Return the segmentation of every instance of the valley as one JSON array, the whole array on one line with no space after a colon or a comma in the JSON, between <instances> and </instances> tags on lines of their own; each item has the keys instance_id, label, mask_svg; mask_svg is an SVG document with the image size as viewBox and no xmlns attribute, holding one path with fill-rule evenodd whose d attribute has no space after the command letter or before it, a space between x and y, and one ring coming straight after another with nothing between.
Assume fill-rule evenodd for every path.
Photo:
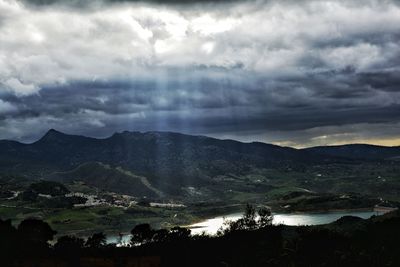
<instances>
[{"instance_id":1,"label":"valley","mask_svg":"<svg viewBox=\"0 0 400 267\"><path fill-rule=\"evenodd\" d=\"M279 213L311 212L323 212L335 210L371 210L376 206L394 208L400 205L400 167L398 163L399 147L390 148L364 145L353 145L337 147L340 152L345 148L346 153L335 152L335 147L324 148L296 149L260 143L249 143L164 132L125 132L115 134L109 138L101 139L69 135L51 129L43 138L31 144L24 144L11 141L0 141L0 218L13 219L16 224L26 218L41 218L61 234L79 233L85 235L98 231L116 233L129 231L134 225L146 222L157 228L167 228L176 225L186 225L219 215L242 212L247 203L258 206L266 206Z\"/></svg>"}]
</instances>

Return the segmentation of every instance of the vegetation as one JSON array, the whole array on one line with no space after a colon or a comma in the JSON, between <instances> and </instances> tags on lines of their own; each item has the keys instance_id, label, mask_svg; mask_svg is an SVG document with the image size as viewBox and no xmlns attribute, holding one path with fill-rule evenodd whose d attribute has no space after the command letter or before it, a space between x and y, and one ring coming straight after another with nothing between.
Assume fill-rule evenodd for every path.
<instances>
[{"instance_id":1,"label":"vegetation","mask_svg":"<svg viewBox=\"0 0 400 267\"><path fill-rule=\"evenodd\" d=\"M323 211L342 209L372 209L375 205L388 206L400 206L400 166L396 155L400 155L400 149L371 146L345 146L299 150L260 143L246 143L173 133L150 132L146 133L120 133L106 139L98 139L67 135L53 130L37 142L27 145L5 141L0 143L0 218L11 219L16 223L28 218L38 218L47 222L61 234L81 233L85 235L100 231L128 232L132 225L148 223L154 228L188 224L210 217L237 212L243 209L247 203L271 207L274 212ZM157 207L150 204L155 203L178 203L175 207Z\"/></svg>"},{"instance_id":2,"label":"vegetation","mask_svg":"<svg viewBox=\"0 0 400 267\"><path fill-rule=\"evenodd\" d=\"M380 197L390 200L399 200L400 190L398 157L400 156L400 147L389 148L363 145L345 146L299 150L260 143L246 143L173 133L149 132L150 133L128 132L116 134L106 139L98 139L68 135L52 130L37 142L27 145L22 145L16 142L5 141L0 144L0 173L22 177L33 180L41 179L59 181L64 183L79 182L104 190L141 197L187 198L203 200L214 198L221 200L241 200L241 196L248 194L253 195L255 200L259 201L259 196L278 187L298 187L322 193L365 193L374 197ZM1 164L4 160L8 164Z\"/></svg>"},{"instance_id":3,"label":"vegetation","mask_svg":"<svg viewBox=\"0 0 400 267\"><path fill-rule=\"evenodd\" d=\"M65 266L133 266L139 262L144 266L292 266L400 266L400 247L398 243L400 236L400 212L397 211L366 220L353 217L344 217L331 224L319 226L305 226L295 227L271 225L271 215L265 208L258 211L248 205L243 216L238 222L230 222L226 231L221 231L218 236L190 236L190 230L178 227L155 230L148 224L137 224L131 231L132 237L130 247L116 247L105 242L105 234L95 233L86 239L69 235L59 237L54 245L49 245L55 233L47 223L33 219L22 221L17 228L13 227L10 220L0 221L0 250L3 255L1 259L2 266L46 266L50 265ZM257 219L256 213L262 216Z\"/></svg>"},{"instance_id":4,"label":"vegetation","mask_svg":"<svg viewBox=\"0 0 400 267\"><path fill-rule=\"evenodd\" d=\"M133 174L114 167L97 162L88 162L77 167L77 168L67 172L58 172L51 175L47 178L54 180L61 181L65 183L70 183L76 181L82 182L85 184L98 189L132 195L139 197L147 196L148 197L157 197L157 191L150 187L144 182L145 178Z\"/></svg>"},{"instance_id":5,"label":"vegetation","mask_svg":"<svg viewBox=\"0 0 400 267\"><path fill-rule=\"evenodd\" d=\"M69 193L70 192L63 184L51 181L41 181L33 183L28 187L27 191L28 190L39 194L54 196L64 196L64 195Z\"/></svg>"},{"instance_id":6,"label":"vegetation","mask_svg":"<svg viewBox=\"0 0 400 267\"><path fill-rule=\"evenodd\" d=\"M256 209L251 205L247 205L245 211L243 215L240 219L233 221L225 221L225 227L219 230L218 235L224 235L235 232L240 231L251 231L265 228L268 226L272 225L273 216L270 210L266 208L260 208L256 213ZM257 217L258 214L258 219Z\"/></svg>"}]
</instances>

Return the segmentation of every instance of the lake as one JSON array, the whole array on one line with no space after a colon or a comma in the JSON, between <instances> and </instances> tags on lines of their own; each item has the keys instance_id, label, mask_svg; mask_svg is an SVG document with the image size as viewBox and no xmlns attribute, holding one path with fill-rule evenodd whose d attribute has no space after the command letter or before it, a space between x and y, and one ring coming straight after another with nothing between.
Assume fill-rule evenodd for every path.
<instances>
[{"instance_id":1,"label":"lake","mask_svg":"<svg viewBox=\"0 0 400 267\"><path fill-rule=\"evenodd\" d=\"M381 215L385 212L365 211L343 211L339 212L310 213L274 214L273 223L274 225L281 224L294 226L301 225L317 225L330 223L344 216L356 216L365 219L369 218L373 215ZM203 232L212 235L216 234L218 230L223 226L224 220L235 220L239 219L242 215L242 213L236 213L223 216L219 216L205 220L201 222L193 224L189 226L193 234L200 234Z\"/></svg>"},{"instance_id":2,"label":"lake","mask_svg":"<svg viewBox=\"0 0 400 267\"><path fill-rule=\"evenodd\" d=\"M356 216L365 219L369 218L374 215L381 215L386 212L368 211L342 211L340 212L309 213L304 213L274 214L273 223L276 225L281 224L294 226L301 225L319 225L333 222L344 216ZM219 229L223 226L225 220L238 220L244 213L234 213L223 216L217 216L188 226L188 227L194 235L205 233L211 235L215 235ZM119 245L117 246L125 246L129 244L130 240L130 235L114 236L107 236L107 243L114 243Z\"/></svg>"}]
</instances>

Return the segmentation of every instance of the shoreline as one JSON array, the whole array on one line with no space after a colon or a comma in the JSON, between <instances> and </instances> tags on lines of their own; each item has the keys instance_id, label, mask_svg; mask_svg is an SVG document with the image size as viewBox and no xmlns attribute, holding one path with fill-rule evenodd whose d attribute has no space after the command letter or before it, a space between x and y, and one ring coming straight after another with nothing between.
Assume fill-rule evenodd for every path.
<instances>
[{"instance_id":1,"label":"shoreline","mask_svg":"<svg viewBox=\"0 0 400 267\"><path fill-rule=\"evenodd\" d=\"M280 210L272 213L272 215L293 215L316 214L322 214L354 212L381 212L385 213L390 211L386 209L382 210L375 210L375 207L368 207L364 208L348 208L338 209L320 210L322 209L317 210L301 211L285 212ZM180 225L176 225L185 228L196 228L191 226L192 225L200 223L218 217L223 217L236 214L237 215L243 215L244 211L243 210L231 211L227 211L225 210L220 213L216 213L212 215L203 216L197 217L193 220L187 222L187 223ZM87 233L97 232L96 230L88 229L83 229L76 231L68 231L62 234L75 235L81 233L83 233L82 237L86 237L91 235ZM125 235L130 234L130 230L124 230L115 232L113 229L107 229L102 231L105 235L115 236L120 234Z\"/></svg>"},{"instance_id":2,"label":"shoreline","mask_svg":"<svg viewBox=\"0 0 400 267\"><path fill-rule=\"evenodd\" d=\"M283 214L287 215L292 214L312 214L331 213L350 212L371 212L375 211L374 208L375 207L367 207L365 208L352 208L332 209L325 209L311 210L293 211L289 212L279 211L279 214ZM272 212L273 214L275 213L273 212Z\"/></svg>"},{"instance_id":3,"label":"shoreline","mask_svg":"<svg viewBox=\"0 0 400 267\"><path fill-rule=\"evenodd\" d=\"M276 212L272 212L272 215L294 215L315 214L328 214L352 212L389 212L386 210L376 211L373 207L370 207L366 208L345 208L341 209L319 210L304 211L282 212L280 211ZM192 226L192 225L201 223L208 220L219 217L224 217L228 215L232 215L236 214L239 215L245 213L243 212L233 212L229 213L221 214L217 214L213 216L207 216L205 219L204 217L191 223L181 226L182 227L194 229L195 228L199 228L201 227Z\"/></svg>"}]
</instances>

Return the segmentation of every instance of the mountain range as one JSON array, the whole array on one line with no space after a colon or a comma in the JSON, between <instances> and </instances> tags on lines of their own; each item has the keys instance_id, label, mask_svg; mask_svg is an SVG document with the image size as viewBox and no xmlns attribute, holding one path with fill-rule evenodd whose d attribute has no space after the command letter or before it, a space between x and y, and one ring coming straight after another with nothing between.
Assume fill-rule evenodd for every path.
<instances>
[{"instance_id":1,"label":"mountain range","mask_svg":"<svg viewBox=\"0 0 400 267\"><path fill-rule=\"evenodd\" d=\"M356 165L362 162L392 162L400 159L400 147L388 147L360 144L336 146L325 146L302 149L297 149L258 142L247 143L231 140L223 140L202 136L195 136L169 132L128 132L116 133L109 138L101 139L67 134L51 129L37 142L29 144L6 140L0 141L0 174L16 174L32 180L45 179L68 182L79 180L102 189L138 195L161 196L165 193L179 196L183 187L216 187L230 179L240 180L244 177L251 180L264 175L272 170L302 172L312 166L328 166L344 164Z\"/></svg>"}]
</instances>

